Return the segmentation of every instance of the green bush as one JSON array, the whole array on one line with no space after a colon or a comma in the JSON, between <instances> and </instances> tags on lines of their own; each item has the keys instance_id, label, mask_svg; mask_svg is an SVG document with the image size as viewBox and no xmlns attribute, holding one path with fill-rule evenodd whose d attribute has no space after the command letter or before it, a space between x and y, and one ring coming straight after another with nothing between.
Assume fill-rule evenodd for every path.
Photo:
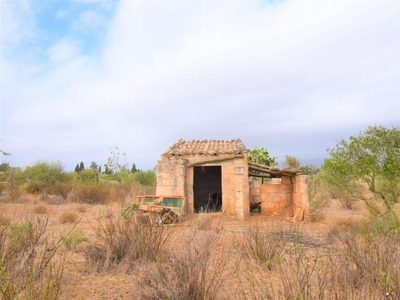
<instances>
[{"instance_id":1,"label":"green bush","mask_svg":"<svg viewBox=\"0 0 400 300\"><path fill-rule=\"evenodd\" d=\"M26 186L26 191L30 193L42 193L40 192L52 193L54 188L57 183L64 181L66 177L63 171L63 167L60 162L39 162L34 165L26 168L20 176L29 183Z\"/></svg>"},{"instance_id":2,"label":"green bush","mask_svg":"<svg viewBox=\"0 0 400 300\"><path fill-rule=\"evenodd\" d=\"M78 173L79 177L79 180L82 182L97 182L98 180L98 175L99 177L98 171L90 168L88 169L83 170Z\"/></svg>"},{"instance_id":3,"label":"green bush","mask_svg":"<svg viewBox=\"0 0 400 300\"><path fill-rule=\"evenodd\" d=\"M135 181L145 186L155 186L157 181L156 176L156 175L153 171L149 170L147 171L139 171L133 174Z\"/></svg>"},{"instance_id":4,"label":"green bush","mask_svg":"<svg viewBox=\"0 0 400 300\"><path fill-rule=\"evenodd\" d=\"M87 183L81 183L77 185L74 191L75 196L76 200L75 201L91 204L107 203L109 200L109 188L108 184L103 182L95 183L85 182Z\"/></svg>"}]
</instances>

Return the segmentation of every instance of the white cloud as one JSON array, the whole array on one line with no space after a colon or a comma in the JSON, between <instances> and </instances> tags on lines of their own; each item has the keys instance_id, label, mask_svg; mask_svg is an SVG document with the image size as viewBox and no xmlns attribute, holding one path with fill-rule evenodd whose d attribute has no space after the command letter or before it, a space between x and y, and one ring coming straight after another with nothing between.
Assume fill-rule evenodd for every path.
<instances>
[{"instance_id":1,"label":"white cloud","mask_svg":"<svg viewBox=\"0 0 400 300\"><path fill-rule=\"evenodd\" d=\"M68 15L68 11L66 10L58 10L56 13L56 17L61 19L67 16Z\"/></svg>"},{"instance_id":2,"label":"white cloud","mask_svg":"<svg viewBox=\"0 0 400 300\"><path fill-rule=\"evenodd\" d=\"M22 0L20 1L1 1L0 5L1 23L1 39L2 51L6 50L10 47L18 45L18 43L23 43L24 39L28 39L32 37L36 30L35 22L33 18L34 16L31 8L31 4L29 0Z\"/></svg>"},{"instance_id":3,"label":"white cloud","mask_svg":"<svg viewBox=\"0 0 400 300\"><path fill-rule=\"evenodd\" d=\"M7 75L14 74L13 78L20 79L12 89L7 86L4 95L20 104L5 104L13 108L5 124L13 127L6 131L7 150L40 148L40 153L57 156L73 167L77 161L105 160L109 147L119 146L139 168L152 168L163 151L178 139L242 138L248 147L259 146L267 147L274 156L300 153L305 159L321 159L327 147L343 134L354 134L369 125L378 124L400 126L398 117L400 89L398 84L400 77L400 39L396 33L400 4L393 2L373 2L337 1L315 2L291 1L261 6L256 2L157 2L121 1L107 32L107 37L99 57L83 56L80 42L71 36L63 37L48 49L49 62L23 65L7 60ZM76 17L77 22L70 26L75 29L92 30L103 24L102 15L91 10L86 10ZM18 150L18 157L32 157L40 155Z\"/></svg>"},{"instance_id":4,"label":"white cloud","mask_svg":"<svg viewBox=\"0 0 400 300\"><path fill-rule=\"evenodd\" d=\"M78 18L70 27L74 30L86 32L96 30L104 26L106 20L105 16L98 12L93 10L85 10L79 14Z\"/></svg>"},{"instance_id":5,"label":"white cloud","mask_svg":"<svg viewBox=\"0 0 400 300\"><path fill-rule=\"evenodd\" d=\"M74 58L75 57L79 54L80 50L77 41L71 38L67 37L66 37L59 40L53 45L47 51L50 61L55 62L63 61Z\"/></svg>"}]
</instances>

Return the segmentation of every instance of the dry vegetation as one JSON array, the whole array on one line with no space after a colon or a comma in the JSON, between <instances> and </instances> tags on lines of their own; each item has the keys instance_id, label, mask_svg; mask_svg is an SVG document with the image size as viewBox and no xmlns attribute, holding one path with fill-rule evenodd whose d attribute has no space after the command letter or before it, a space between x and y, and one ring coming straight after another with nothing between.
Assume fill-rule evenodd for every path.
<instances>
[{"instance_id":1,"label":"dry vegetation","mask_svg":"<svg viewBox=\"0 0 400 300\"><path fill-rule=\"evenodd\" d=\"M283 220L255 215L247 223L240 223L220 215L200 214L175 226L163 226L139 223L121 218L121 211L128 202L116 201L94 204L66 201L52 201L55 197L49 196L40 198L30 195L23 195L24 201L0 202L0 275L1 299L351 299L400 299L400 235L388 222L369 218L368 211L362 201L353 199L350 206L340 200L325 200L319 221L295 224Z\"/></svg>"}]
</instances>

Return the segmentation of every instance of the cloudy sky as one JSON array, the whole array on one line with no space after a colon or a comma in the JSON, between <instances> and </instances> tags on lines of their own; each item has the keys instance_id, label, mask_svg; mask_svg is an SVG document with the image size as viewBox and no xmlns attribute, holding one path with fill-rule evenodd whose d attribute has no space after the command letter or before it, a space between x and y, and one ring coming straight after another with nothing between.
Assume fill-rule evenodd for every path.
<instances>
[{"instance_id":1,"label":"cloudy sky","mask_svg":"<svg viewBox=\"0 0 400 300\"><path fill-rule=\"evenodd\" d=\"M14 166L28 166L40 160L61 161L67 170L72 170L78 162L104 164L114 145L127 153L123 163L135 163L139 169L153 169L162 152L179 139L227 139L240 138L248 148L265 147L282 162L286 154L296 156L303 163L320 164L327 155L326 149L335 146L337 140L357 134L371 125L400 126L400 1L337 0L257 1L54 1L38 0L14 1L1 0L1 141L0 148L13 154L0 159Z\"/></svg>"}]
</instances>

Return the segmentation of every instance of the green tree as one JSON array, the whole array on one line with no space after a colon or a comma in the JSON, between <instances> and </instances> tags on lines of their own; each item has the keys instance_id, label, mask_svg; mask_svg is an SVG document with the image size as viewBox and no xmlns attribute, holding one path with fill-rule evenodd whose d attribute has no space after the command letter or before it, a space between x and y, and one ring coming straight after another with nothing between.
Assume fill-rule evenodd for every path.
<instances>
[{"instance_id":1,"label":"green tree","mask_svg":"<svg viewBox=\"0 0 400 300\"><path fill-rule=\"evenodd\" d=\"M248 161L250 162L257 163L269 166L276 166L277 164L277 158L275 157L271 157L269 154L268 150L262 147L262 148L255 147L251 150L252 149L247 149L248 155Z\"/></svg>"},{"instance_id":2,"label":"green tree","mask_svg":"<svg viewBox=\"0 0 400 300\"><path fill-rule=\"evenodd\" d=\"M85 170L85 167L83 162L81 161L79 166L79 170L81 171Z\"/></svg>"},{"instance_id":3,"label":"green tree","mask_svg":"<svg viewBox=\"0 0 400 300\"><path fill-rule=\"evenodd\" d=\"M98 170L98 166L99 167L97 163L93 161L92 160L89 168L93 169Z\"/></svg>"},{"instance_id":4,"label":"green tree","mask_svg":"<svg viewBox=\"0 0 400 300\"><path fill-rule=\"evenodd\" d=\"M79 164L76 164L74 171L77 173L81 172L80 171L80 169Z\"/></svg>"},{"instance_id":5,"label":"green tree","mask_svg":"<svg viewBox=\"0 0 400 300\"><path fill-rule=\"evenodd\" d=\"M306 164L308 165L300 166L299 169L302 173L302 174L307 175L316 175L320 171L318 167L312 164Z\"/></svg>"},{"instance_id":6,"label":"green tree","mask_svg":"<svg viewBox=\"0 0 400 300\"><path fill-rule=\"evenodd\" d=\"M9 170L10 168L10 167L9 163L1 163L0 166L0 172L5 172Z\"/></svg>"},{"instance_id":7,"label":"green tree","mask_svg":"<svg viewBox=\"0 0 400 300\"><path fill-rule=\"evenodd\" d=\"M62 164L59 162L39 162L34 165L27 167L24 171L22 175L25 180L29 181L29 185L28 188L29 192L34 192L51 191L55 184L64 180L65 176Z\"/></svg>"},{"instance_id":8,"label":"green tree","mask_svg":"<svg viewBox=\"0 0 400 300\"><path fill-rule=\"evenodd\" d=\"M301 164L300 165L300 160L294 156L286 155L285 158L285 164L288 168L295 169L299 169Z\"/></svg>"},{"instance_id":9,"label":"green tree","mask_svg":"<svg viewBox=\"0 0 400 300\"><path fill-rule=\"evenodd\" d=\"M325 161L322 169L325 175L341 182L341 184L346 185L360 179L364 181L368 186L370 191L383 200L386 207L389 211L392 207L392 204L399 201L400 191L399 185L400 177L400 129L395 127L390 128L386 128L382 126L372 126L354 136L350 136L349 140L342 139L337 143L336 147L327 150L331 157Z\"/></svg>"},{"instance_id":10,"label":"green tree","mask_svg":"<svg viewBox=\"0 0 400 300\"><path fill-rule=\"evenodd\" d=\"M134 173L138 171L138 169L136 167L135 163L132 164L131 173Z\"/></svg>"}]
</instances>

